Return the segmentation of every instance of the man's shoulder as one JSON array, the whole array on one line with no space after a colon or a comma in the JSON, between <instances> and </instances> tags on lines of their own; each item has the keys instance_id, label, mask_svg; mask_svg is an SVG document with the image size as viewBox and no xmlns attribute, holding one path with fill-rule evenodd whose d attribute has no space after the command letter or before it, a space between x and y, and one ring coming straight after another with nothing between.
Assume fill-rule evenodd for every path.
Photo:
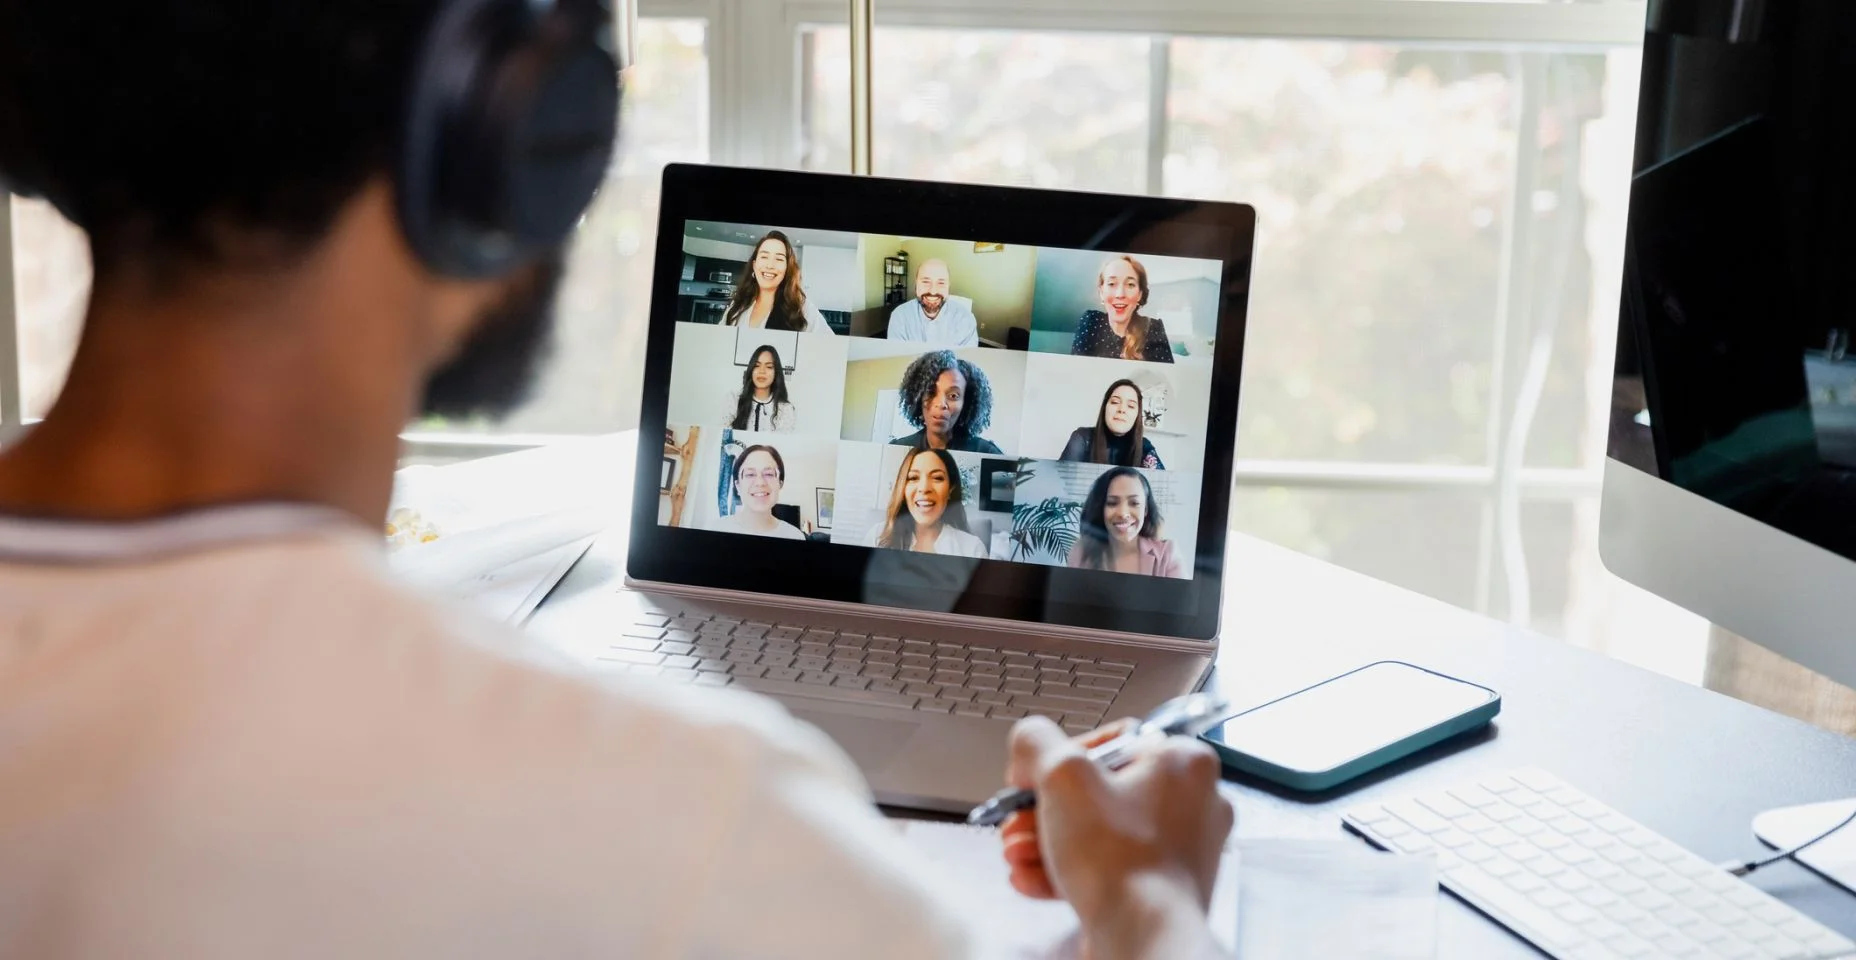
<instances>
[{"instance_id":1,"label":"man's shoulder","mask_svg":"<svg viewBox=\"0 0 1856 960\"><path fill-rule=\"evenodd\" d=\"M673 787L708 788L720 780L752 781L764 770L798 763L854 784L855 770L822 734L793 720L779 705L766 699L598 674L594 658L571 655L573 636L529 637L463 604L408 587L362 551L309 546L245 551L213 561L247 571L240 596L215 596L203 579L166 603L196 605L202 630L212 634L193 642L184 658L216 665L208 674L188 682L213 709L242 717L245 732L197 744L221 759L238 754L240 744L290 756L309 781L349 782L391 778L403 795L429 797L436 803L491 787L519 770L535 790L612 801L633 791L640 778Z\"/></svg>"},{"instance_id":2,"label":"man's shoulder","mask_svg":"<svg viewBox=\"0 0 1856 960\"><path fill-rule=\"evenodd\" d=\"M314 726L286 731L310 741L344 727L376 730L376 743L398 739L403 747L422 738L472 742L472 751L532 751L542 744L567 749L598 740L624 741L639 724L672 739L765 728L790 739L781 708L769 701L743 697L714 698L692 688L621 682L598 674L584 661L566 652L574 637L544 642L491 619L467 604L402 583L372 545L350 536L258 544L188 557L141 571L115 571L66 582L91 596L94 626L130 652L144 649L151 664L207 662L216 668L193 677L199 693L256 721L287 723L294 710L318 716ZM338 760L345 752L333 751L316 756ZM497 735L472 741L473 732Z\"/></svg>"}]
</instances>

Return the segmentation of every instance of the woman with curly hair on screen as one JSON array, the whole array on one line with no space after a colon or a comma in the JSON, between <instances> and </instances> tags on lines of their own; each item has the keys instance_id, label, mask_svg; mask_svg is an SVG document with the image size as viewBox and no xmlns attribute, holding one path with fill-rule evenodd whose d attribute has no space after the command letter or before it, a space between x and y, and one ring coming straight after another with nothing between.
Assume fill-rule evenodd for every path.
<instances>
[{"instance_id":1,"label":"woman with curly hair on screen","mask_svg":"<svg viewBox=\"0 0 1856 960\"><path fill-rule=\"evenodd\" d=\"M1175 553L1173 542L1162 538L1163 520L1147 477L1132 467L1117 467L1102 474L1093 484L1082 507L1079 535L1066 563L1069 567L1168 577L1189 577Z\"/></svg>"},{"instance_id":2,"label":"woman with curly hair on screen","mask_svg":"<svg viewBox=\"0 0 1856 960\"><path fill-rule=\"evenodd\" d=\"M956 357L952 351L943 350L921 355L907 367L900 382L898 402L905 420L919 429L915 433L890 440L892 444L992 454L1003 453L998 446L979 435L991 424L992 392L986 375L976 364Z\"/></svg>"},{"instance_id":3,"label":"woman with curly hair on screen","mask_svg":"<svg viewBox=\"0 0 1856 960\"><path fill-rule=\"evenodd\" d=\"M910 449L903 457L883 520L873 531L872 542L880 548L983 559L989 554L983 540L967 531L963 484L957 463L948 451L917 446Z\"/></svg>"}]
</instances>

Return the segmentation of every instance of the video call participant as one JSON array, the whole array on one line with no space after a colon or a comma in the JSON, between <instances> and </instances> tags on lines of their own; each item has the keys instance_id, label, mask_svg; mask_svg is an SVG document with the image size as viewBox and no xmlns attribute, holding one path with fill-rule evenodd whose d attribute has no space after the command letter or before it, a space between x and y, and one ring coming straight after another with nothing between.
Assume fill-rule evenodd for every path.
<instances>
[{"instance_id":1,"label":"video call participant","mask_svg":"<svg viewBox=\"0 0 1856 960\"><path fill-rule=\"evenodd\" d=\"M740 510L710 523L707 528L714 531L800 540L807 539L804 533L796 527L774 516L772 510L779 500L784 481L784 461L777 449L767 445L754 445L746 448L735 460L733 471L734 490L740 501Z\"/></svg>"},{"instance_id":2,"label":"video call participant","mask_svg":"<svg viewBox=\"0 0 1856 960\"><path fill-rule=\"evenodd\" d=\"M1161 538L1163 520L1146 476L1131 467L1116 467L1096 479L1082 507L1079 537L1067 560L1068 567L1168 577L1183 577L1181 561L1174 555L1173 542Z\"/></svg>"},{"instance_id":3,"label":"video call participant","mask_svg":"<svg viewBox=\"0 0 1856 960\"><path fill-rule=\"evenodd\" d=\"M905 420L919 428L915 433L889 440L891 444L994 454L1003 453L997 445L979 435L990 426L992 392L986 375L976 364L956 357L951 351L943 350L921 355L906 368L900 383L898 401Z\"/></svg>"},{"instance_id":4,"label":"video call participant","mask_svg":"<svg viewBox=\"0 0 1856 960\"><path fill-rule=\"evenodd\" d=\"M415 254L397 208L396 146L404 141L414 67L452 3L357 0L8 0L0 5L0 180L43 196L84 232L94 270L69 381L44 419L0 449L0 651L0 957L384 957L667 956L949 960L989 954L989 927L962 909L947 879L883 819L845 752L770 700L629 678L595 682L468 606L409 589L382 562L382 533L405 424L423 411L496 417L520 398L547 337L557 244L486 276L452 277ZM1196 957L1213 947L1205 910L1232 818L1210 749L1171 738L1122 771L1100 771L1056 725L1034 716L1013 731L1013 781L1039 790L1036 874L1013 881L1063 893L1096 957ZM567 5L494 4L512 34ZM547 61L529 48L495 70ZM461 43L448 54L475 63L482 48Z\"/></svg>"},{"instance_id":5,"label":"video call participant","mask_svg":"<svg viewBox=\"0 0 1856 960\"><path fill-rule=\"evenodd\" d=\"M917 341L949 347L970 347L978 345L977 321L969 298L950 295L951 275L948 265L940 259L931 259L922 263L917 273L914 299L897 306L890 316L887 339Z\"/></svg>"},{"instance_id":6,"label":"video call participant","mask_svg":"<svg viewBox=\"0 0 1856 960\"><path fill-rule=\"evenodd\" d=\"M885 518L873 531L873 543L881 548L973 558L988 557L986 544L967 530L963 487L957 463L945 450L914 447L903 458L891 495Z\"/></svg>"},{"instance_id":7,"label":"video call participant","mask_svg":"<svg viewBox=\"0 0 1856 960\"><path fill-rule=\"evenodd\" d=\"M834 333L819 310L808 301L802 285L801 270L795 251L785 233L775 230L764 235L756 245L754 256L739 279L724 314L724 324L768 329L820 333Z\"/></svg>"},{"instance_id":8,"label":"video call participant","mask_svg":"<svg viewBox=\"0 0 1856 960\"><path fill-rule=\"evenodd\" d=\"M789 400L785 374L778 351L773 346L763 345L756 350L744 371L741 389L730 398L728 426L740 431L790 433L797 428L797 416L793 405Z\"/></svg>"},{"instance_id":9,"label":"video call participant","mask_svg":"<svg viewBox=\"0 0 1856 960\"><path fill-rule=\"evenodd\" d=\"M1078 427L1072 434L1059 460L1159 469L1165 468L1151 442L1144 437L1144 399L1140 388L1130 380L1122 379L1112 384L1105 392L1095 427Z\"/></svg>"},{"instance_id":10,"label":"video call participant","mask_svg":"<svg viewBox=\"0 0 1856 960\"><path fill-rule=\"evenodd\" d=\"M1099 271L1097 297L1105 309L1090 309L1080 318L1074 335L1071 353L1075 355L1171 363L1174 357L1161 320L1140 314L1140 308L1148 303L1150 292L1147 271L1139 261L1129 255L1119 255L1106 260Z\"/></svg>"}]
</instances>

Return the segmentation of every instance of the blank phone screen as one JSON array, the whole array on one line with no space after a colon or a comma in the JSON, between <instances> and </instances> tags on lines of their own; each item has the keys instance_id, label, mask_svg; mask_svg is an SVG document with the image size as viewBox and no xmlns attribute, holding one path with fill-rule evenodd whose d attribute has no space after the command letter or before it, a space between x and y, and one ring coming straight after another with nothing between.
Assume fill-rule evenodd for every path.
<instances>
[{"instance_id":1,"label":"blank phone screen","mask_svg":"<svg viewBox=\"0 0 1856 960\"><path fill-rule=\"evenodd\" d=\"M1449 720L1495 699L1493 691L1403 664L1386 662L1371 665L1232 718L1207 735L1248 756L1297 771L1324 771Z\"/></svg>"}]
</instances>

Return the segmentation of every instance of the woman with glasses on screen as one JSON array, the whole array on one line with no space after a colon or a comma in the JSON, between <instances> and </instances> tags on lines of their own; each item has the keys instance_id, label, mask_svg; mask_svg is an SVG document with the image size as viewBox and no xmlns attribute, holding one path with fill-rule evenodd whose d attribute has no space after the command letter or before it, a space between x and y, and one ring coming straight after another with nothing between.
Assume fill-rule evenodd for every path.
<instances>
[{"instance_id":1,"label":"woman with glasses on screen","mask_svg":"<svg viewBox=\"0 0 1856 960\"><path fill-rule=\"evenodd\" d=\"M778 352L772 345L763 345L756 350L744 371L740 390L729 398L727 425L737 431L789 433L796 429L797 414L789 399L785 375Z\"/></svg>"},{"instance_id":2,"label":"woman with glasses on screen","mask_svg":"<svg viewBox=\"0 0 1856 960\"><path fill-rule=\"evenodd\" d=\"M1161 538L1163 521L1147 477L1131 467L1116 467L1101 475L1092 486L1082 507L1079 536L1067 560L1068 567L1168 577L1185 577L1180 560L1175 556L1172 542Z\"/></svg>"},{"instance_id":3,"label":"woman with glasses on screen","mask_svg":"<svg viewBox=\"0 0 1856 960\"><path fill-rule=\"evenodd\" d=\"M1098 272L1097 298L1104 309L1090 309L1079 319L1072 346L1073 355L1172 363L1174 359L1162 320L1140 313L1151 297L1146 268L1132 256L1118 255L1105 261Z\"/></svg>"},{"instance_id":4,"label":"woman with glasses on screen","mask_svg":"<svg viewBox=\"0 0 1856 960\"><path fill-rule=\"evenodd\" d=\"M982 540L967 531L963 484L956 461L946 450L912 447L905 455L891 492L885 518L873 532L872 541L879 548L983 559L989 554Z\"/></svg>"},{"instance_id":5,"label":"woman with glasses on screen","mask_svg":"<svg viewBox=\"0 0 1856 960\"><path fill-rule=\"evenodd\" d=\"M739 279L724 314L724 323L729 326L834 334L819 310L807 301L802 285L800 265L794 248L785 234L776 230L767 233L756 244L754 255Z\"/></svg>"},{"instance_id":6,"label":"woman with glasses on screen","mask_svg":"<svg viewBox=\"0 0 1856 960\"><path fill-rule=\"evenodd\" d=\"M987 376L975 363L957 358L953 351L943 350L921 355L906 368L898 388L898 402L905 420L919 429L915 433L889 440L892 444L970 452L1001 454L1001 449L991 441L979 436L990 424L992 393Z\"/></svg>"},{"instance_id":7,"label":"woman with glasses on screen","mask_svg":"<svg viewBox=\"0 0 1856 960\"><path fill-rule=\"evenodd\" d=\"M1152 443L1144 437L1144 399L1141 389L1131 380L1121 379L1110 385L1103 398L1095 427L1079 427L1072 434L1059 460L1159 469L1165 468Z\"/></svg>"},{"instance_id":8,"label":"woman with glasses on screen","mask_svg":"<svg viewBox=\"0 0 1856 960\"><path fill-rule=\"evenodd\" d=\"M777 449L766 445L755 445L746 448L735 461L733 469L734 489L740 501L740 510L709 523L708 530L798 540L807 539L803 532L773 515L773 508L778 503L784 480L784 462Z\"/></svg>"}]
</instances>

